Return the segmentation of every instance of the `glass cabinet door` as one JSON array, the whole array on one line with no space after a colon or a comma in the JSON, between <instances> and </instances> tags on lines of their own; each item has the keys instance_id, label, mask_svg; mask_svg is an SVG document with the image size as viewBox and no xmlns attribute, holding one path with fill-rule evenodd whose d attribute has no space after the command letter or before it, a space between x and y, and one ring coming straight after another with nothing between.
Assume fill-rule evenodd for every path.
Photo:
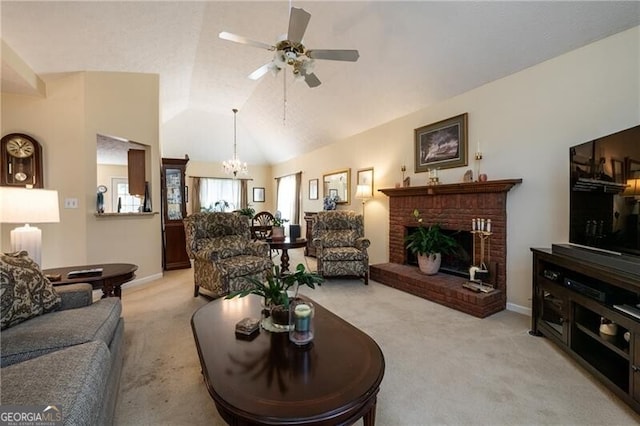
<instances>
[{"instance_id":1,"label":"glass cabinet door","mask_svg":"<svg viewBox=\"0 0 640 426\"><path fill-rule=\"evenodd\" d=\"M167 220L182 220L183 218L182 208L183 204L182 199L182 192L184 185L182 181L182 173L181 169L173 168L166 168L165 173L166 201L166 215Z\"/></svg>"},{"instance_id":2,"label":"glass cabinet door","mask_svg":"<svg viewBox=\"0 0 640 426\"><path fill-rule=\"evenodd\" d=\"M568 329L568 308L566 299L560 290L551 285L543 285L541 289L540 310L540 323L544 324L548 329L553 330L554 334L563 341L566 341Z\"/></svg>"}]
</instances>

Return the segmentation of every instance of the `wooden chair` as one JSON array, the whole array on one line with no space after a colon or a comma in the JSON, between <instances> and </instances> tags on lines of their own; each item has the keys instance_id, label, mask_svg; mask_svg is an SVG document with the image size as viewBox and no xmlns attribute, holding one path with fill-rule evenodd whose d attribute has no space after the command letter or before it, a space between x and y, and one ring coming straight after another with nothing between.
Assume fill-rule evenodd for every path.
<instances>
[{"instance_id":1,"label":"wooden chair","mask_svg":"<svg viewBox=\"0 0 640 426\"><path fill-rule=\"evenodd\" d=\"M252 239L255 241L261 240L264 241L271 239L272 235L272 229L275 219L271 212L263 211L258 213L253 217L251 229ZM276 249L272 249L270 253L270 258L274 255L279 255L279 251Z\"/></svg>"},{"instance_id":2,"label":"wooden chair","mask_svg":"<svg viewBox=\"0 0 640 426\"><path fill-rule=\"evenodd\" d=\"M252 239L255 240L266 240L271 237L272 232L272 228L274 221L274 217L271 213L266 211L263 211L258 213L253 217L251 229Z\"/></svg>"}]
</instances>

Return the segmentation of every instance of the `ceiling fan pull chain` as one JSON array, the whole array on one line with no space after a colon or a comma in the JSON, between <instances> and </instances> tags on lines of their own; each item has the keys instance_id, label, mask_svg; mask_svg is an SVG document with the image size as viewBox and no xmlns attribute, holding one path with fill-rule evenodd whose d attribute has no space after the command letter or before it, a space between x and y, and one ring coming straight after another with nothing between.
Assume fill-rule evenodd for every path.
<instances>
[{"instance_id":1,"label":"ceiling fan pull chain","mask_svg":"<svg viewBox=\"0 0 640 426\"><path fill-rule=\"evenodd\" d=\"M283 85L284 89L283 104L283 127L287 126L286 125L286 115L287 97L287 93L286 76L287 72L283 72Z\"/></svg>"}]
</instances>

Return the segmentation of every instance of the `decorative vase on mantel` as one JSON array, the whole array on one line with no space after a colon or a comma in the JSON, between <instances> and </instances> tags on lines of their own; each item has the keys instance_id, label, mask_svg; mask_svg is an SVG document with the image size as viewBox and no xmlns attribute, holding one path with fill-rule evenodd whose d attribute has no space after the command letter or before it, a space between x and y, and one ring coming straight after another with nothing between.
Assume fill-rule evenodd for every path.
<instances>
[{"instance_id":1,"label":"decorative vase on mantel","mask_svg":"<svg viewBox=\"0 0 640 426\"><path fill-rule=\"evenodd\" d=\"M434 253L430 254L417 254L418 266L421 273L428 275L433 275L437 274L440 268L441 264L441 253Z\"/></svg>"},{"instance_id":2,"label":"decorative vase on mantel","mask_svg":"<svg viewBox=\"0 0 640 426\"><path fill-rule=\"evenodd\" d=\"M272 240L275 241L282 241L285 239L284 228L283 226L273 226L272 229Z\"/></svg>"}]
</instances>

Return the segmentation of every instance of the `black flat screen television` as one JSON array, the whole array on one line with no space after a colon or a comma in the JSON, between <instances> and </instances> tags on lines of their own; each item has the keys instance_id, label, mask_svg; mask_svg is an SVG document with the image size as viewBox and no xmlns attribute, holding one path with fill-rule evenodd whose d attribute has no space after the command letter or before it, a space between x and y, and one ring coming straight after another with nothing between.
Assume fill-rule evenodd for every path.
<instances>
[{"instance_id":1,"label":"black flat screen television","mask_svg":"<svg viewBox=\"0 0 640 426\"><path fill-rule=\"evenodd\" d=\"M628 129L571 147L570 152L570 227L569 242L575 246L596 249L603 254L603 263L616 256L631 263L631 272L640 274L640 228L639 215L640 187L634 192L634 179L640 179L640 125Z\"/></svg>"}]
</instances>

